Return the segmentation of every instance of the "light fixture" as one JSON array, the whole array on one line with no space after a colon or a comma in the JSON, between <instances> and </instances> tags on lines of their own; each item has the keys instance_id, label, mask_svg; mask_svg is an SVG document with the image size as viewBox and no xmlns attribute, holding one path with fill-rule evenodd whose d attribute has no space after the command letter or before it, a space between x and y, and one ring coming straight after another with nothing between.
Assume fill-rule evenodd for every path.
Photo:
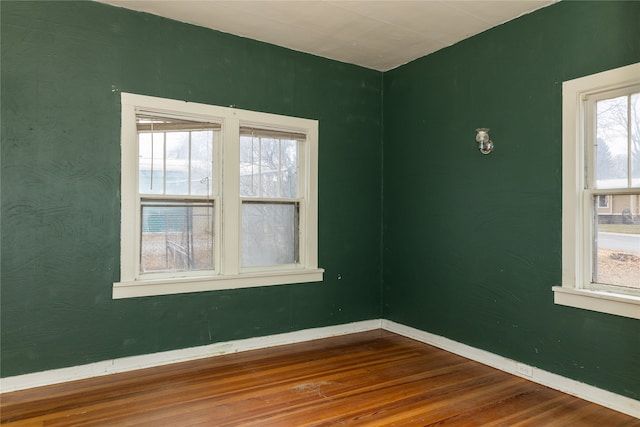
<instances>
[{"instance_id":1,"label":"light fixture","mask_svg":"<svg viewBox=\"0 0 640 427\"><path fill-rule=\"evenodd\" d=\"M493 148L493 142L489 139L489 135L488 133L490 129L488 128L479 128L475 130L477 131L476 140L479 145L479 149L482 154L488 154L492 152Z\"/></svg>"}]
</instances>

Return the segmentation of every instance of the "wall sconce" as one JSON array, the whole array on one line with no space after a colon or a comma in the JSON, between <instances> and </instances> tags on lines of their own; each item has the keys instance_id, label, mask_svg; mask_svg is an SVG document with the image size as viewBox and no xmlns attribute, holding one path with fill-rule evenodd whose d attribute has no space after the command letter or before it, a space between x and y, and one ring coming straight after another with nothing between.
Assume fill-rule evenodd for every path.
<instances>
[{"instance_id":1,"label":"wall sconce","mask_svg":"<svg viewBox=\"0 0 640 427\"><path fill-rule=\"evenodd\" d=\"M490 129L488 128L479 128L475 130L477 131L476 140L479 145L479 149L482 154L488 154L492 152L493 148L493 142L489 139L489 135L488 133Z\"/></svg>"}]
</instances>

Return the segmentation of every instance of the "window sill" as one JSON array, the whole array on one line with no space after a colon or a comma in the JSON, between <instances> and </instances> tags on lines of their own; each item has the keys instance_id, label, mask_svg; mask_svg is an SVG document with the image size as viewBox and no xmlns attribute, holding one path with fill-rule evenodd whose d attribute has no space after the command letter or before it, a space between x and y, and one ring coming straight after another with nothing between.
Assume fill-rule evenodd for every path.
<instances>
[{"instance_id":1,"label":"window sill","mask_svg":"<svg viewBox=\"0 0 640 427\"><path fill-rule=\"evenodd\" d=\"M553 287L555 304L590 310L637 319L640 319L640 297L603 291L598 291L582 289L578 289L557 286Z\"/></svg>"},{"instance_id":2,"label":"window sill","mask_svg":"<svg viewBox=\"0 0 640 427\"><path fill-rule=\"evenodd\" d=\"M149 296L187 293L231 289L267 286L322 281L324 269L306 269L291 271L277 271L265 273L246 273L235 275L181 278L146 280L127 281L113 283L113 299L131 298Z\"/></svg>"}]
</instances>

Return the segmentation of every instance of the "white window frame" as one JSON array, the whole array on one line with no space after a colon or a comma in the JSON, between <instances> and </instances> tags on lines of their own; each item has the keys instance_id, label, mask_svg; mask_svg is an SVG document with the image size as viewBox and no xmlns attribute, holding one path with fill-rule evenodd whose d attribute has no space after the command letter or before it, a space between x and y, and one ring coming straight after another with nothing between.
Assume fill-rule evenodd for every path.
<instances>
[{"instance_id":1,"label":"white window frame","mask_svg":"<svg viewBox=\"0 0 640 427\"><path fill-rule=\"evenodd\" d=\"M563 82L562 134L563 142L562 259L562 285L553 287L555 304L580 308L632 318L640 319L640 292L617 292L609 288L591 283L591 245L593 229L591 216L593 207L592 196L593 190L588 187L586 171L587 162L592 161L592 155L585 156L588 133L591 119L587 116L589 96L596 96L600 93L612 91L640 84L640 62L631 65ZM598 193L614 194L616 190L603 190Z\"/></svg>"},{"instance_id":2,"label":"white window frame","mask_svg":"<svg viewBox=\"0 0 640 427\"><path fill-rule=\"evenodd\" d=\"M121 93L121 280L113 284L113 299L229 289L322 281L324 269L318 268L318 216L318 121L231 108L125 93ZM141 274L139 263L141 222L138 177L138 140L135 117L137 111L142 111L217 122L221 124L221 137L215 151L215 183L217 187L216 202L214 270L206 272L180 272L168 277ZM299 262L293 265L274 266L246 269L241 268L240 238L241 218L239 139L241 126L251 126L306 134L306 141L302 144L299 157L299 174L301 178Z\"/></svg>"}]
</instances>

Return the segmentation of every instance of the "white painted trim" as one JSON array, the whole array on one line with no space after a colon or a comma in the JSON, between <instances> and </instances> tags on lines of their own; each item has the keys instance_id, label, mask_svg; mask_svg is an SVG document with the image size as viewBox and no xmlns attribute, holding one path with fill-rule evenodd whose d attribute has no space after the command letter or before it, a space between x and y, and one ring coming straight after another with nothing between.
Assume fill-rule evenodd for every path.
<instances>
[{"instance_id":1,"label":"white painted trim","mask_svg":"<svg viewBox=\"0 0 640 427\"><path fill-rule=\"evenodd\" d=\"M585 148L595 126L593 119L588 113L589 98L593 99L608 93L640 84L640 62L630 65L563 82L562 87L562 127L563 161L562 178L563 182L562 205L562 284L553 288L555 304L557 304L639 319L640 307L638 297L631 295L632 289L624 294L616 294L613 299L614 291L605 293L595 291L591 281L592 259L592 241L593 225L591 201L594 177L591 173L587 178L585 172L593 169L594 160L592 150L587 150L585 159ZM619 190L609 190L618 193Z\"/></svg>"},{"instance_id":2,"label":"white painted trim","mask_svg":"<svg viewBox=\"0 0 640 427\"><path fill-rule=\"evenodd\" d=\"M274 335L219 343L203 346L157 353L109 360L90 364L39 372L0 379L0 393L8 392L141 369L245 351L265 348L373 330L380 328L442 349L469 359L600 405L640 419L640 401L623 396L533 367L530 376L520 373L518 369L519 362L436 335L384 319L375 319L346 324L309 329Z\"/></svg>"},{"instance_id":3,"label":"white painted trim","mask_svg":"<svg viewBox=\"0 0 640 427\"><path fill-rule=\"evenodd\" d=\"M202 346L109 360L88 364L9 377L0 379L0 393L8 392L89 378L153 367L239 352L265 348L367 331L381 328L381 319L376 319L345 324L315 328L267 336L218 343Z\"/></svg>"},{"instance_id":4,"label":"white painted trim","mask_svg":"<svg viewBox=\"0 0 640 427\"><path fill-rule=\"evenodd\" d=\"M640 319L640 297L631 295L618 294L606 291L591 290L585 289L574 289L566 287L553 286L555 304L562 305L607 313L636 319Z\"/></svg>"},{"instance_id":5,"label":"white painted trim","mask_svg":"<svg viewBox=\"0 0 640 427\"><path fill-rule=\"evenodd\" d=\"M240 178L239 173L226 173L221 178L223 201L222 209L220 209L222 219L220 227L222 250L220 258L221 271L222 275L236 276L240 270L240 227L239 223L240 213L240 205L234 196L232 203L226 203L227 195L240 195ZM223 129L222 148L221 158L223 167L227 167L231 164L236 165L240 165L240 153L238 141L240 140L240 121L234 116L227 120Z\"/></svg>"},{"instance_id":6,"label":"white painted trim","mask_svg":"<svg viewBox=\"0 0 640 427\"><path fill-rule=\"evenodd\" d=\"M318 121L309 119L133 94L122 92L121 97L121 194L121 281L113 283L112 294L113 299L217 290L313 282L322 282L324 269L318 268ZM172 273L140 274L140 249L141 219L139 213L141 195L138 191L138 136L136 126L136 114L139 110L178 117L185 117L215 122L221 125L221 140L215 144L215 156L214 179L216 190L205 199L215 201L215 270ZM240 152L239 148L240 128L245 125L306 134L299 161L300 189L302 193L297 199L301 207L299 226L299 263L247 269L241 269L241 249ZM169 198L174 196L162 195Z\"/></svg>"},{"instance_id":7,"label":"white painted trim","mask_svg":"<svg viewBox=\"0 0 640 427\"><path fill-rule=\"evenodd\" d=\"M393 332L442 349L461 356L543 385L577 397L640 419L640 401L623 396L571 379L533 367L531 376L520 373L518 369L519 362L473 347L433 334L387 320L383 318L382 323L383 329Z\"/></svg>"},{"instance_id":8,"label":"white painted trim","mask_svg":"<svg viewBox=\"0 0 640 427\"><path fill-rule=\"evenodd\" d=\"M166 279L144 280L113 283L112 294L112 299L131 298L158 295L165 295L228 289L246 288L300 283L317 282L323 281L324 269L297 269L297 270L250 273L244 273L232 275L206 276Z\"/></svg>"}]
</instances>

